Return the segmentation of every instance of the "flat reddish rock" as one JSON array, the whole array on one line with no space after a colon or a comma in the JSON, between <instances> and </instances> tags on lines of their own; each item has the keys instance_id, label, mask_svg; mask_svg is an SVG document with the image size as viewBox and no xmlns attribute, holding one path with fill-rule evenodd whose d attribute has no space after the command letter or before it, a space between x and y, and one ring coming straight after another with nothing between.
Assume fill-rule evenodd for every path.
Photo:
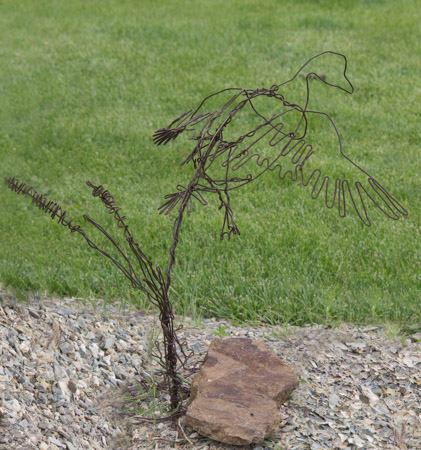
<instances>
[{"instance_id":1,"label":"flat reddish rock","mask_svg":"<svg viewBox=\"0 0 421 450\"><path fill-rule=\"evenodd\" d=\"M223 339L215 338L210 346L203 366L192 383L191 400L186 416L186 423L203 435L224 443L242 445L262 442L265 438L274 434L279 428L280 417L278 408L298 385L298 378L294 370L285 364L261 341L244 338L233 338Z\"/></svg>"}]
</instances>

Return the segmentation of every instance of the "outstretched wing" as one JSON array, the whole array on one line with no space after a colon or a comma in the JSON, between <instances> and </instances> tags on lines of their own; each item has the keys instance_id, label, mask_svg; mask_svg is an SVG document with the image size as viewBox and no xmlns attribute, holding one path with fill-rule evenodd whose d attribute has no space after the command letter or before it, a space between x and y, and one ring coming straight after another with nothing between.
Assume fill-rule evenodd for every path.
<instances>
[{"instance_id":1,"label":"outstretched wing","mask_svg":"<svg viewBox=\"0 0 421 450\"><path fill-rule=\"evenodd\" d=\"M335 173L335 169L326 171L321 168L313 168L309 160L305 165L299 167L299 182L304 186L310 186L311 190L311 196L313 199L322 198L327 208L331 209L336 208L340 217L344 217L349 213L349 209L354 209L360 220L366 225L370 227L371 223L368 212L372 207L376 207L384 214L390 218L396 220L408 215L407 211L376 179L347 158L348 165L345 176L343 169ZM315 150L311 159L317 160L317 150ZM339 155L340 159L344 156Z\"/></svg>"},{"instance_id":2,"label":"outstretched wing","mask_svg":"<svg viewBox=\"0 0 421 450\"><path fill-rule=\"evenodd\" d=\"M227 191L235 189L256 179L268 171L275 171L281 180L285 178L311 188L312 199L322 198L327 208L337 210L340 217L345 217L353 208L361 221L367 226L371 225L369 215L371 208L377 208L389 218L396 220L409 213L387 190L377 179L355 163L343 152L340 135L332 119L327 113L305 110L305 115L317 114L329 119L332 130L333 144L323 146L323 142L311 142L311 132L300 138L296 137L297 128L292 125L287 126L287 116L304 113L294 110L286 110L259 124L249 132L232 141L224 134L209 158L206 169L213 183L213 189L204 189L210 191L222 190ZM295 117L291 124L297 124Z\"/></svg>"},{"instance_id":3,"label":"outstretched wing","mask_svg":"<svg viewBox=\"0 0 421 450\"><path fill-rule=\"evenodd\" d=\"M315 111L306 111L310 113L319 114L329 119L333 127L339 148L323 148L318 144L313 145L311 157L299 166L299 173L298 180L302 185L311 187L311 195L312 199L322 198L327 208L331 209L336 208L340 217L345 217L350 209L354 209L360 219L365 225L370 226L369 210L376 208L389 218L397 220L409 214L403 205L389 193L385 187L376 179L344 153L339 133L331 117L326 113Z\"/></svg>"}]
</instances>

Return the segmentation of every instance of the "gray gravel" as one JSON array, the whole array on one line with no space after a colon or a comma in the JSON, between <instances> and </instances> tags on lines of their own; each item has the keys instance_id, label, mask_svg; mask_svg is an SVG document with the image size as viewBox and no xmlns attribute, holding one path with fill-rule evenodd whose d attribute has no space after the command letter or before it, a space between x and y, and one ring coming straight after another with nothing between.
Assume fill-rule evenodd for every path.
<instances>
[{"instance_id":1,"label":"gray gravel","mask_svg":"<svg viewBox=\"0 0 421 450\"><path fill-rule=\"evenodd\" d=\"M74 299L49 299L25 304L12 302L0 294L0 449L94 449L193 448L209 450L235 448L204 439L186 427L183 431L191 442L187 444L181 429L173 430L166 424L136 424L136 419L124 413L128 388L156 367L149 356L159 328L156 317L131 310L124 311L113 305L93 307ZM243 336L264 339L285 362L295 367L302 381L291 400L281 407L283 418L280 430L273 441L264 445L238 448L271 449L368 449L413 450L421 448L420 424L421 420L420 335L415 335L401 341L389 339L385 330L378 328L355 328L344 325L337 330L319 326L296 328L235 326L224 320L207 319L199 322L186 318L179 337L186 339L188 346L196 351L196 358L202 359L212 339L217 336Z\"/></svg>"}]
</instances>

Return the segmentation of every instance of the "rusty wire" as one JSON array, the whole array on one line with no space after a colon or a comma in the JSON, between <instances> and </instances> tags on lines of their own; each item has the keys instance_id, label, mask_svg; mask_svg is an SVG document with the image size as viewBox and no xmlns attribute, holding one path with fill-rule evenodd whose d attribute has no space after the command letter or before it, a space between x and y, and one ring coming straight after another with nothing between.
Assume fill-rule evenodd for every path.
<instances>
[{"instance_id":1,"label":"rusty wire","mask_svg":"<svg viewBox=\"0 0 421 450\"><path fill-rule=\"evenodd\" d=\"M197 365L188 368L187 363L194 354L185 352L186 342L178 340L177 333L182 327L175 328L173 308L169 298L171 278L184 212L193 210L193 200L207 206L206 193L217 194L224 217L220 238L240 233L231 204L231 191L252 182L268 171L277 172L279 179L285 179L288 175L290 180L311 187L311 195L314 200L322 194L326 208L337 207L340 218L347 215L347 199L354 208L360 220L367 226L371 225L364 198L388 217L395 220L408 214L405 208L370 174L354 162L344 153L339 132L331 116L325 112L309 109L310 91L310 80L318 80L328 86L352 94L354 89L347 75L347 58L338 52L327 51L311 57L289 80L268 88L251 89L233 88L223 89L205 98L196 109L188 111L177 118L169 125L156 131L152 139L156 145L164 145L186 132L193 132L189 139L196 143L181 165L193 164L194 172L187 186L177 185L176 192L166 195L164 204L159 207L159 213L168 214L178 207L172 230L172 241L165 277L160 267L155 267L134 239L126 222L126 216L119 215L121 210L108 190L101 185L87 184L92 190L92 195L100 199L109 213L113 216L137 262L136 268L127 254L112 236L102 226L86 215L82 217L109 240L123 261L123 263L96 245L79 225L75 225L61 206L14 177L7 179L8 185L15 193L29 195L36 206L71 231L82 235L90 247L112 261L134 287L141 290L152 304L158 307L163 336L163 350L157 341L155 357L161 364L170 395L172 413L167 418L174 419L184 412L182 391L186 389L178 373L180 367L191 374L197 370ZM348 161L348 169L357 173L357 180L352 183L338 175L327 175L319 168L306 170L309 161L317 160L319 152L312 143L307 142L308 120L313 115L321 116L328 120L333 129L338 142L340 157ZM346 82L346 88L331 82L327 76L311 71L304 71L308 64L323 55L336 55L343 59L343 77ZM259 120L255 127L229 140L226 136L230 124L240 118L240 112L249 111ZM304 77L306 86L306 96L303 106L289 101L280 90L299 76ZM255 105L258 98L274 102L280 108L267 118ZM205 111L209 100L228 93L233 95L221 107ZM284 118L297 112L299 117L294 126L289 128ZM213 172L216 166L223 172L222 176ZM271 154L265 155L262 148L270 149Z\"/></svg>"}]
</instances>

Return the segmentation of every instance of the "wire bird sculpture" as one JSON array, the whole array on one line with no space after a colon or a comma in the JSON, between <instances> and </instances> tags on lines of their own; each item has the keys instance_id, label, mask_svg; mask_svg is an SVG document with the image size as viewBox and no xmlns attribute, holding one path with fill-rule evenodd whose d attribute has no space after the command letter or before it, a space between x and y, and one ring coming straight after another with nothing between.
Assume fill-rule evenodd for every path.
<instances>
[{"instance_id":1,"label":"wire bird sculpture","mask_svg":"<svg viewBox=\"0 0 421 450\"><path fill-rule=\"evenodd\" d=\"M218 194L220 201L220 208L225 210L221 239L232 234L239 234L231 204L230 192L255 180L268 171L276 171L281 180L288 176L292 181L311 187L312 199L322 197L327 208L331 209L336 206L340 217L345 217L349 203L354 208L360 220L367 226L371 225L366 202L371 203L392 220L408 214L404 207L372 176L345 154L338 129L329 113L309 109L310 91L310 80L317 79L328 86L352 94L354 89L347 75L347 58L342 54L330 50L311 57L292 78L282 83L273 85L270 89L262 88L252 90L237 88L224 89L205 98L196 109L186 112L172 122L168 127L157 130L154 136L154 144L164 145L186 132L194 132L190 138L195 142L194 149L181 164L193 164L195 172L187 187L177 186L177 192L166 196L167 200L160 208L160 213L169 214L180 202L179 211L183 211L187 203L191 204L192 197L203 204L208 204L202 195L207 192ZM354 178L352 182L340 174L326 174L319 168L310 167L323 154L305 139L311 115L323 116L331 124L338 142L338 157L348 161L347 172ZM312 72L302 73L309 63L323 55L335 55L343 58L343 77L346 82L346 87L331 83L325 75ZM290 103L279 89L295 80L300 75L306 80L306 97L303 105ZM251 112L257 119L257 125L246 133L227 138L226 133L234 121L241 120L241 113L249 116ZM205 111L209 100L227 93L232 96L219 109ZM276 111L269 117L260 110L256 104L262 97ZM223 169L222 177L213 177L211 173L216 164ZM291 126L287 128L284 118L294 115Z\"/></svg>"},{"instance_id":2,"label":"wire bird sculpture","mask_svg":"<svg viewBox=\"0 0 421 450\"><path fill-rule=\"evenodd\" d=\"M408 213L402 205L371 175L352 161L343 151L341 139L334 121L327 113L310 109L310 80L317 79L329 86L352 94L354 89L347 76L347 58L339 53L328 51L310 58L291 79L271 87L252 90L236 88L225 89L205 98L196 109L186 112L172 122L169 126L156 131L153 138L155 144L160 145L169 143L183 133L192 132L190 139L196 142L193 150L181 164L192 164L195 172L187 186L178 185L176 192L167 195L165 203L159 207L160 213L168 214L176 208L178 213L173 224L173 237L169 252L168 263L164 274L160 267L155 267L132 236L127 223L111 193L102 186L87 182L94 197L98 197L121 230L131 252L132 258L107 231L89 216L83 215L84 219L110 241L120 260L95 244L81 227L68 218L67 213L60 205L13 176L7 179L8 186L17 193L31 196L34 205L74 233L81 234L89 246L110 260L136 288L145 294L150 302L158 308L163 338L163 349L156 341L156 356L162 367L171 400L171 413L165 419L177 417L183 413L183 400L186 390L179 372L180 366L189 374L197 370L197 366L186 366L193 353L185 351L186 343L179 340L177 334L181 327L175 328L173 308L169 298L172 271L184 212L192 210L193 199L206 206L207 202L204 196L208 193L217 194L224 214L221 238L240 234L231 205L231 191L252 182L268 171L275 171L281 180L288 176L291 180L312 188L311 194L314 199L322 195L328 208L338 207L339 216L345 217L349 200L360 220L367 226L371 225L365 201L369 201L387 216L395 220ZM339 156L349 162L348 169L357 175L352 182L340 176L327 175L319 168L311 168L311 162L319 157L319 153L306 139L309 118L314 114L326 118L334 129L339 145ZM347 83L346 87L331 83L325 75L310 71L302 73L311 61L325 54L340 56L343 60L343 77ZM279 89L300 76L304 75L306 86L306 97L303 105L289 102ZM257 121L249 132L237 134L234 126L238 121L240 128L243 124L240 113L244 113L249 123L251 118ZM211 99L217 99L228 94L228 99L218 108L205 111ZM260 98L278 108L269 117L265 108L258 105Z\"/></svg>"}]
</instances>

